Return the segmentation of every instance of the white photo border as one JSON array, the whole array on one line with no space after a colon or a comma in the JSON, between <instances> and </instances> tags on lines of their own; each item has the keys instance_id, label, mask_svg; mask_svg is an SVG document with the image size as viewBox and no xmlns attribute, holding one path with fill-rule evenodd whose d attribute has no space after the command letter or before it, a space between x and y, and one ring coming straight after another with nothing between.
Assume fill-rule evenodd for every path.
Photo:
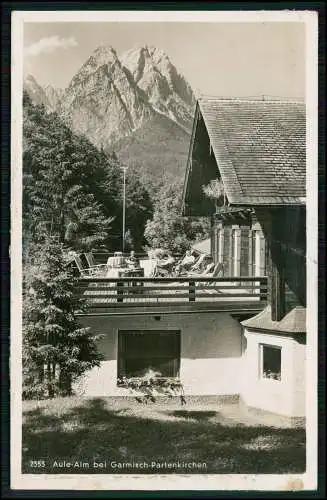
<instances>
[{"instance_id":1,"label":"white photo border","mask_svg":"<svg viewBox=\"0 0 327 500\"><path fill-rule=\"evenodd\" d=\"M10 347L11 413L10 417L11 427L11 489L16 490L153 490L270 491L301 490L308 491L317 489L317 424L318 318L318 13L312 11L116 11L12 11L11 113L11 252L11 339ZM23 38L24 22L40 23L49 22L95 22L183 22L188 23L207 22L214 23L279 22L304 23L306 31L306 56L307 166L307 366L306 385L307 438L306 457L307 469L304 474L248 475L159 475L140 476L120 475L39 475L21 474L22 448L22 357L21 353L22 337L22 131Z\"/></svg>"}]
</instances>

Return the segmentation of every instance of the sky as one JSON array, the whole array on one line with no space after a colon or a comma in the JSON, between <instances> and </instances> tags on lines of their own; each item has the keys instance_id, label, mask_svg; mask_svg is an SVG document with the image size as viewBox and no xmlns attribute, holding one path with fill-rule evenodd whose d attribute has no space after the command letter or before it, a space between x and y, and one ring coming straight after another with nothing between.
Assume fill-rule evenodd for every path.
<instances>
[{"instance_id":1,"label":"sky","mask_svg":"<svg viewBox=\"0 0 327 500\"><path fill-rule=\"evenodd\" d=\"M209 22L172 23L130 22L24 22L24 73L33 75L41 85L50 84L56 87L65 88L84 62L99 45L106 44L113 46L118 55L132 47L145 45L158 47L166 52L171 61L186 78L197 95L205 95L231 97L244 97L267 96L300 99L305 98L305 24L301 22L254 22L231 23Z\"/></svg>"}]
</instances>

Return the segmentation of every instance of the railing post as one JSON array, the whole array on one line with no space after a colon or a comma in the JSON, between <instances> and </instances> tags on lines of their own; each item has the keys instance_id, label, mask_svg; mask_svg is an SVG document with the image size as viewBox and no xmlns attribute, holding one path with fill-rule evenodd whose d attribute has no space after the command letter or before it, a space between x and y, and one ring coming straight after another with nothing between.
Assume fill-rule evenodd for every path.
<instances>
[{"instance_id":1,"label":"railing post","mask_svg":"<svg viewBox=\"0 0 327 500\"><path fill-rule=\"evenodd\" d=\"M189 301L195 301L195 281L193 280L191 281L189 281Z\"/></svg>"},{"instance_id":2,"label":"railing post","mask_svg":"<svg viewBox=\"0 0 327 500\"><path fill-rule=\"evenodd\" d=\"M265 279L261 279L260 282L260 295L259 300L261 301L265 301L267 298L267 284Z\"/></svg>"},{"instance_id":3,"label":"railing post","mask_svg":"<svg viewBox=\"0 0 327 500\"><path fill-rule=\"evenodd\" d=\"M121 281L117 281L117 302L123 302L123 289L124 283Z\"/></svg>"}]
</instances>

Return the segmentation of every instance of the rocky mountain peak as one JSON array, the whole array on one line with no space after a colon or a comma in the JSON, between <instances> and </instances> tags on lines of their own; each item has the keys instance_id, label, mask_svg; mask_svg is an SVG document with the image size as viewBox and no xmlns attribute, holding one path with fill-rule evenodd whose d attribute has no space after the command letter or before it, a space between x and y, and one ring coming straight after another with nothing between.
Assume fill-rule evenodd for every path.
<instances>
[{"instance_id":1,"label":"rocky mountain peak","mask_svg":"<svg viewBox=\"0 0 327 500\"><path fill-rule=\"evenodd\" d=\"M119 63L116 50L110 45L101 44L97 49L95 49L90 58L93 61L97 63L98 67L106 64L110 65L116 62Z\"/></svg>"},{"instance_id":2,"label":"rocky mountain peak","mask_svg":"<svg viewBox=\"0 0 327 500\"><path fill-rule=\"evenodd\" d=\"M117 56L117 53L115 49L112 45L104 43L101 43L93 52L93 54L105 54L110 55Z\"/></svg>"},{"instance_id":3,"label":"rocky mountain peak","mask_svg":"<svg viewBox=\"0 0 327 500\"><path fill-rule=\"evenodd\" d=\"M115 49L110 45L105 45L103 44L93 51L91 55L73 78L70 83L69 87L80 84L84 80L90 75L94 74L100 67L107 66L109 70L114 64L118 64L120 67L120 62L117 56Z\"/></svg>"},{"instance_id":4,"label":"rocky mountain peak","mask_svg":"<svg viewBox=\"0 0 327 500\"><path fill-rule=\"evenodd\" d=\"M36 104L45 106L45 107L48 112L57 111L58 106L64 91L64 89L56 88L49 84L45 85L39 84L33 75L29 74L24 78L23 89L28 93L32 101Z\"/></svg>"},{"instance_id":5,"label":"rocky mountain peak","mask_svg":"<svg viewBox=\"0 0 327 500\"><path fill-rule=\"evenodd\" d=\"M192 109L195 104L193 93L191 88L183 76L177 70L170 60L168 56L163 50L156 47L144 45L146 46L135 47L127 51L120 55L120 59L122 66L130 72L139 88L144 92L147 98L156 111L165 115L186 129L190 129L192 118L191 119Z\"/></svg>"},{"instance_id":6,"label":"rocky mountain peak","mask_svg":"<svg viewBox=\"0 0 327 500\"><path fill-rule=\"evenodd\" d=\"M111 45L103 44L94 50L72 79L67 89L63 92L57 91L50 86L37 90L35 79L31 78L29 85L32 94L39 94L38 98L51 110L55 110L72 130L86 136L97 146L114 147L115 143L141 129L152 120L161 117L159 121L169 127L171 122L189 134L192 124L194 99L192 91L188 83L178 71L164 51L154 46L144 45L132 48L119 55Z\"/></svg>"},{"instance_id":7,"label":"rocky mountain peak","mask_svg":"<svg viewBox=\"0 0 327 500\"><path fill-rule=\"evenodd\" d=\"M25 84L33 101L44 104L49 111L55 110L63 121L75 132L85 136L98 147L102 147L107 151L114 150L125 163L152 175L157 171L162 173L183 168L186 161L195 102L191 87L162 49L148 45L135 47L119 55L111 45L103 44L94 50L72 79L68 87L63 91L55 89L50 85L45 87L40 86L31 74Z\"/></svg>"},{"instance_id":8,"label":"rocky mountain peak","mask_svg":"<svg viewBox=\"0 0 327 500\"><path fill-rule=\"evenodd\" d=\"M23 84L23 88L28 94L30 98L34 103L38 105L42 105L49 111L53 110L48 99L45 89L38 83L33 75L29 74L25 77Z\"/></svg>"}]
</instances>

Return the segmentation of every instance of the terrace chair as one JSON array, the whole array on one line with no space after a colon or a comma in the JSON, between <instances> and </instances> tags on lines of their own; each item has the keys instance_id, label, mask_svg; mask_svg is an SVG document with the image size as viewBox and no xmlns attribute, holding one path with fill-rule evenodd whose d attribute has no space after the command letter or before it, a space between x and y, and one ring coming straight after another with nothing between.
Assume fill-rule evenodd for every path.
<instances>
[{"instance_id":1,"label":"terrace chair","mask_svg":"<svg viewBox=\"0 0 327 500\"><path fill-rule=\"evenodd\" d=\"M144 270L144 277L147 277L152 278L155 276L156 272L156 266L157 262L156 259L155 259L149 258L151 259L141 259L140 261L140 265Z\"/></svg>"},{"instance_id":2,"label":"terrace chair","mask_svg":"<svg viewBox=\"0 0 327 500\"><path fill-rule=\"evenodd\" d=\"M92 252L90 252L84 254L86 261L90 269L98 269L100 274L100 272L105 273L107 270L107 264L101 263L103 264L98 264L96 263Z\"/></svg>"},{"instance_id":3,"label":"terrace chair","mask_svg":"<svg viewBox=\"0 0 327 500\"><path fill-rule=\"evenodd\" d=\"M223 267L224 269L223 263L219 262L217 262L212 271L212 272L207 273L207 275L205 276L212 277L219 277L223 275Z\"/></svg>"},{"instance_id":4,"label":"terrace chair","mask_svg":"<svg viewBox=\"0 0 327 500\"><path fill-rule=\"evenodd\" d=\"M193 265L190 270L191 273L196 272L200 270L202 265L204 261L207 256L206 254L201 254Z\"/></svg>"},{"instance_id":5,"label":"terrace chair","mask_svg":"<svg viewBox=\"0 0 327 500\"><path fill-rule=\"evenodd\" d=\"M217 277L217 278L223 276L223 272L224 268L223 263L219 262L214 267L213 271L206 274L206 277L214 278ZM210 287L207 291L210 293L217 293L215 292L221 293L217 289L218 285L219 287L219 282L208 282L203 284L209 287Z\"/></svg>"},{"instance_id":6,"label":"terrace chair","mask_svg":"<svg viewBox=\"0 0 327 500\"><path fill-rule=\"evenodd\" d=\"M170 277L174 276L174 269L175 265L173 262L166 265L162 266L159 264L157 264L155 273L154 277Z\"/></svg>"},{"instance_id":7,"label":"terrace chair","mask_svg":"<svg viewBox=\"0 0 327 500\"><path fill-rule=\"evenodd\" d=\"M200 272L189 271L188 276L195 277L213 277L211 276L215 271L215 269L216 267L214 263L210 263L202 272L198 273Z\"/></svg>"},{"instance_id":8,"label":"terrace chair","mask_svg":"<svg viewBox=\"0 0 327 500\"><path fill-rule=\"evenodd\" d=\"M91 268L93 267L87 267L83 265L83 262L81 256L76 255L74 258L75 263L82 278L86 278L98 276L102 273L101 272L97 267Z\"/></svg>"},{"instance_id":9,"label":"terrace chair","mask_svg":"<svg viewBox=\"0 0 327 500\"><path fill-rule=\"evenodd\" d=\"M174 275L177 277L187 276L188 272L192 270L198 261L200 257L195 257L194 254L191 254L194 259L192 263L184 263L183 265L183 260L186 258L187 254L185 253L182 258L179 259L174 265L172 270Z\"/></svg>"},{"instance_id":10,"label":"terrace chair","mask_svg":"<svg viewBox=\"0 0 327 500\"><path fill-rule=\"evenodd\" d=\"M199 274L189 274L189 276L194 277L206 277L210 278L219 277L223 275L223 264L221 263L215 263L217 264L212 264L212 267L208 268L208 266L205 271ZM217 290L218 284L219 286L218 282L200 282L201 289L206 289L206 292L213 293L219 293L219 290Z\"/></svg>"}]
</instances>

